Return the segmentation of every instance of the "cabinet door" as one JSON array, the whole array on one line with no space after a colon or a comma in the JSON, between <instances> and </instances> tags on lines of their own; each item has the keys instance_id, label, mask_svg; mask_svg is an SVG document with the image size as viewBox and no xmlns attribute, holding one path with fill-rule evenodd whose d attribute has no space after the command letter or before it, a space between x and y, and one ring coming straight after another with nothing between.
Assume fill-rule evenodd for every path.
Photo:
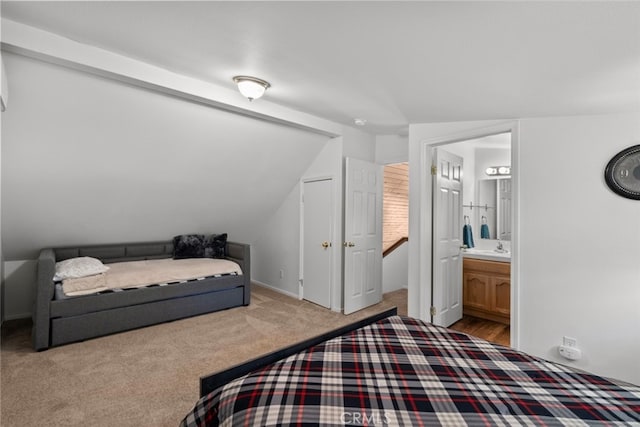
<instances>
[{"instance_id":1,"label":"cabinet door","mask_svg":"<svg viewBox=\"0 0 640 427\"><path fill-rule=\"evenodd\" d=\"M510 316L510 278L497 276L492 278L492 283L491 290L492 288L491 305L490 310L507 316Z\"/></svg>"},{"instance_id":2,"label":"cabinet door","mask_svg":"<svg viewBox=\"0 0 640 427\"><path fill-rule=\"evenodd\" d=\"M484 274L470 273L465 273L463 282L464 286L463 293L464 291L464 298L463 296L464 305L470 308L474 308L486 310L490 310L490 277Z\"/></svg>"}]
</instances>

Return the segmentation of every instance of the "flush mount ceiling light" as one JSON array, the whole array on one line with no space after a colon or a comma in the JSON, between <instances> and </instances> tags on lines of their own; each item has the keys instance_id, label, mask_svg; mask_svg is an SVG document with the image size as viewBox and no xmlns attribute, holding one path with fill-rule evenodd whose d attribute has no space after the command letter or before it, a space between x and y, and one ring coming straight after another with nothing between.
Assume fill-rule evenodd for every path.
<instances>
[{"instance_id":1,"label":"flush mount ceiling light","mask_svg":"<svg viewBox=\"0 0 640 427\"><path fill-rule=\"evenodd\" d=\"M360 118L355 118L353 123L359 126L364 126L368 120Z\"/></svg>"},{"instance_id":2,"label":"flush mount ceiling light","mask_svg":"<svg viewBox=\"0 0 640 427\"><path fill-rule=\"evenodd\" d=\"M262 97L267 88L271 87L268 82L258 78L249 76L236 76L232 79L238 86L240 93L251 101L258 98Z\"/></svg>"}]
</instances>

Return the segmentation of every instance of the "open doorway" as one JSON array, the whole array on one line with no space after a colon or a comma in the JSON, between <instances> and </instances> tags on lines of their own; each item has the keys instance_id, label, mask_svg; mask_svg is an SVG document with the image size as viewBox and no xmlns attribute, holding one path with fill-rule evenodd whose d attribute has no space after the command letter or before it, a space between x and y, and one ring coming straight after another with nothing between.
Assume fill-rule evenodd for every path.
<instances>
[{"instance_id":1,"label":"open doorway","mask_svg":"<svg viewBox=\"0 0 640 427\"><path fill-rule=\"evenodd\" d=\"M511 293L510 278L511 250L511 133L508 132L438 145L434 150L448 153L464 160L461 176L461 196L457 198L445 198L447 188L435 188L447 164L434 164L433 214L432 239L433 255L431 313L433 322L504 345L510 345ZM458 242L452 250L441 251L442 242ZM459 206L451 206L452 200Z\"/></svg>"},{"instance_id":2,"label":"open doorway","mask_svg":"<svg viewBox=\"0 0 640 427\"><path fill-rule=\"evenodd\" d=\"M408 162L386 164L384 170L383 195L383 298L390 301L398 307L398 314L407 315L408 258L408 245L409 185L409 167Z\"/></svg>"}]
</instances>

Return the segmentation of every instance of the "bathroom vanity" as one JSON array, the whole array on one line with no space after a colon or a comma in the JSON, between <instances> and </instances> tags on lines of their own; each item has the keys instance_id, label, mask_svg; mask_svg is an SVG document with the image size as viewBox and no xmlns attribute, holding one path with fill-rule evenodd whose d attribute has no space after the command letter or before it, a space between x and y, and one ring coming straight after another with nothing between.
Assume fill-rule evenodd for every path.
<instances>
[{"instance_id":1,"label":"bathroom vanity","mask_svg":"<svg viewBox=\"0 0 640 427\"><path fill-rule=\"evenodd\" d=\"M463 262L463 314L486 319L506 324L510 324L510 258L473 253L464 255Z\"/></svg>"}]
</instances>

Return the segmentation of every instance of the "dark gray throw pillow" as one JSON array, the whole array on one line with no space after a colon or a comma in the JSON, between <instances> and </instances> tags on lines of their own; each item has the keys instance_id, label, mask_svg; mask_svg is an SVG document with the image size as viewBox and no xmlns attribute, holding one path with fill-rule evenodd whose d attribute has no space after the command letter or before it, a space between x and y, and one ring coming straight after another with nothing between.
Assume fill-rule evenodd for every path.
<instances>
[{"instance_id":1,"label":"dark gray throw pillow","mask_svg":"<svg viewBox=\"0 0 640 427\"><path fill-rule=\"evenodd\" d=\"M173 256L174 259L194 258L201 258L205 256L205 236L201 234L190 234L186 235L178 235L173 238L173 245L174 249Z\"/></svg>"},{"instance_id":2,"label":"dark gray throw pillow","mask_svg":"<svg viewBox=\"0 0 640 427\"><path fill-rule=\"evenodd\" d=\"M204 242L204 257L213 258L225 258L226 254L227 233L217 235L213 234L205 237Z\"/></svg>"}]
</instances>

